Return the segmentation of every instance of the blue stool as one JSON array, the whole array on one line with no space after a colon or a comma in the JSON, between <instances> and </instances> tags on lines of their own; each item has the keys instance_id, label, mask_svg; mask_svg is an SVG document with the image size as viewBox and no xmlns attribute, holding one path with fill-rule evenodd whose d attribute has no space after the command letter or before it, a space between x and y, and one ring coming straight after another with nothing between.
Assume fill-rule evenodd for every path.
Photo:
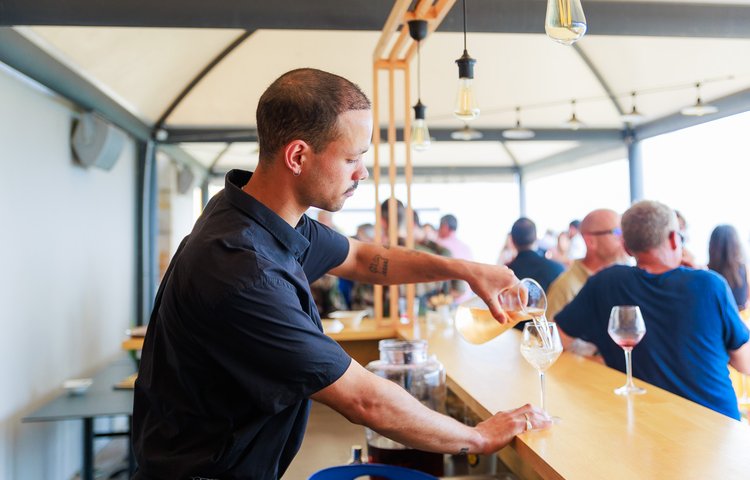
<instances>
[{"instance_id":1,"label":"blue stool","mask_svg":"<svg viewBox=\"0 0 750 480\"><path fill-rule=\"evenodd\" d=\"M438 480L438 478L428 474L419 471L397 466L378 464L354 464L327 468L319 471L310 476L308 480L353 480L361 476L368 475L376 476L392 480Z\"/></svg>"}]
</instances>

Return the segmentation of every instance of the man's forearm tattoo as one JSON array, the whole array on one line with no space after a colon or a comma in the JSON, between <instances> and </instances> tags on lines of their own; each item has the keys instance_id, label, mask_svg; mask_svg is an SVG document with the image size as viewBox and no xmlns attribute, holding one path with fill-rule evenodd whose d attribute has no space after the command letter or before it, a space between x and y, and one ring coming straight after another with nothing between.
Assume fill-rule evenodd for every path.
<instances>
[{"instance_id":1,"label":"man's forearm tattoo","mask_svg":"<svg viewBox=\"0 0 750 480\"><path fill-rule=\"evenodd\" d=\"M383 276L387 276L388 266L389 260L386 258L376 254L369 266L370 272L378 274L382 274Z\"/></svg>"}]
</instances>

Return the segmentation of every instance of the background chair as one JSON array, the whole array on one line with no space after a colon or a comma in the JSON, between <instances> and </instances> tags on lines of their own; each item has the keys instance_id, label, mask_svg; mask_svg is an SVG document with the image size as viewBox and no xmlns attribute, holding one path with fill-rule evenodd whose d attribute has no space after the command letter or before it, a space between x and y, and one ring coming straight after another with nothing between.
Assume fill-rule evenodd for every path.
<instances>
[{"instance_id":1,"label":"background chair","mask_svg":"<svg viewBox=\"0 0 750 480\"><path fill-rule=\"evenodd\" d=\"M361 476L368 475L376 476L391 480L438 480L437 477L415 470L402 467L378 464L354 464L327 468L319 471L310 476L308 480L353 480Z\"/></svg>"}]
</instances>

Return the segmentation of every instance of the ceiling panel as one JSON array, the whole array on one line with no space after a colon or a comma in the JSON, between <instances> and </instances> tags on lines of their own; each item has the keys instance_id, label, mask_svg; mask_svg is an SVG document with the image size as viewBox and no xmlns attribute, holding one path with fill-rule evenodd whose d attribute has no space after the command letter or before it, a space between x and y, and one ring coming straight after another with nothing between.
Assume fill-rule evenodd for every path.
<instances>
[{"instance_id":1,"label":"ceiling panel","mask_svg":"<svg viewBox=\"0 0 750 480\"><path fill-rule=\"evenodd\" d=\"M219 126L242 126L255 125L255 109L261 94L278 76L294 68L311 67L330 71L344 76L357 83L369 94L372 90L372 52L380 32L312 31L262 30L256 32L222 62L199 84L169 119L168 124L183 126L212 125Z\"/></svg>"},{"instance_id":2,"label":"ceiling panel","mask_svg":"<svg viewBox=\"0 0 750 480\"><path fill-rule=\"evenodd\" d=\"M153 28L81 27L34 27L18 29L25 35L42 44L46 50L79 72L102 89L126 105L137 116L150 123L154 123L195 75L242 32L241 30L221 29L175 29Z\"/></svg>"},{"instance_id":3,"label":"ceiling panel","mask_svg":"<svg viewBox=\"0 0 750 480\"><path fill-rule=\"evenodd\" d=\"M750 87L750 68L746 61L738 61L750 52L750 40L732 39L657 38L649 37L613 37L599 36L585 39L581 46L611 86L612 90L620 96L624 105L629 109L631 104L628 92L637 91L637 109L647 116L646 121L674 113L696 101L696 90L693 85L697 82L704 82L701 89L704 102Z\"/></svg>"}]
</instances>

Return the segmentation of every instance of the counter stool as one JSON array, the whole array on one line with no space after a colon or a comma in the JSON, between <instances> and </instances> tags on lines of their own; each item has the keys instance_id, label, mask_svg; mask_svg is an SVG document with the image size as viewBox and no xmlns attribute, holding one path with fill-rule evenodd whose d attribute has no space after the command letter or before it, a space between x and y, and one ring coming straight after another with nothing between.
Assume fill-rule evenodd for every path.
<instances>
[{"instance_id":1,"label":"counter stool","mask_svg":"<svg viewBox=\"0 0 750 480\"><path fill-rule=\"evenodd\" d=\"M438 480L438 478L428 474L419 471L397 466L378 464L353 464L326 468L317 472L310 476L308 480L353 480L361 476L368 475L376 476L391 480Z\"/></svg>"}]
</instances>

